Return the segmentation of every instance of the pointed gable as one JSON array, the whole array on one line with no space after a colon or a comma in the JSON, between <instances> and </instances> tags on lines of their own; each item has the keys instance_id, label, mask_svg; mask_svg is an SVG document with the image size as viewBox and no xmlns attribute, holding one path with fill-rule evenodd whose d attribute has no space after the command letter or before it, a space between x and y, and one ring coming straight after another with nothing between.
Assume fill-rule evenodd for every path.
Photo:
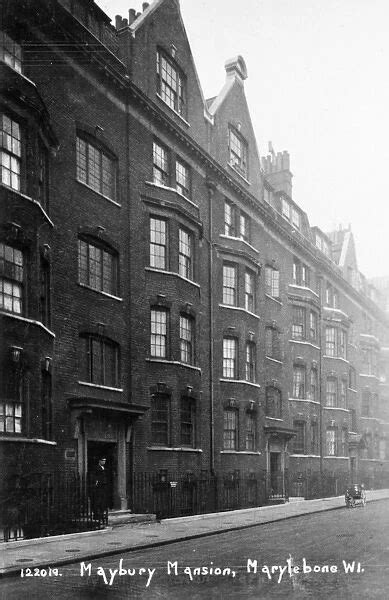
<instances>
[{"instance_id":1,"label":"pointed gable","mask_svg":"<svg viewBox=\"0 0 389 600\"><path fill-rule=\"evenodd\" d=\"M178 0L156 0L134 19L129 28L131 33L129 57L129 68L132 81L175 122L202 145L206 144L207 119L208 109L200 85L190 46L181 15Z\"/></svg>"},{"instance_id":2,"label":"pointed gable","mask_svg":"<svg viewBox=\"0 0 389 600\"><path fill-rule=\"evenodd\" d=\"M244 60L240 55L225 62L226 80L222 89L209 105L209 111L214 120L211 144L211 152L222 166L228 169L229 173L249 190L253 195L260 197L261 187L260 164L258 150L244 89L244 81L247 77L247 70Z\"/></svg>"}]
</instances>

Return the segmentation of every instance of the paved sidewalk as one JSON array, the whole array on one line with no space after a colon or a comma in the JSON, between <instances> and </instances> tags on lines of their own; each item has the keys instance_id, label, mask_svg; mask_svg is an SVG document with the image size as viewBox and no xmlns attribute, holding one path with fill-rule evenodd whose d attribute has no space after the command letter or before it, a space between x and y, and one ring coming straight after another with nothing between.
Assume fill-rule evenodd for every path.
<instances>
[{"instance_id":1,"label":"paved sidewalk","mask_svg":"<svg viewBox=\"0 0 389 600\"><path fill-rule=\"evenodd\" d=\"M167 519L161 522L125 525L94 532L88 532L34 540L27 540L1 544L0 576L17 575L22 567L52 566L71 563L124 552L169 544L179 541L217 534L226 531L237 530L312 513L344 508L344 496L323 499L295 501L280 505L268 506L226 512ZM367 491L367 502L389 499L389 490ZM368 503L366 508L360 510L368 510Z\"/></svg>"}]
</instances>

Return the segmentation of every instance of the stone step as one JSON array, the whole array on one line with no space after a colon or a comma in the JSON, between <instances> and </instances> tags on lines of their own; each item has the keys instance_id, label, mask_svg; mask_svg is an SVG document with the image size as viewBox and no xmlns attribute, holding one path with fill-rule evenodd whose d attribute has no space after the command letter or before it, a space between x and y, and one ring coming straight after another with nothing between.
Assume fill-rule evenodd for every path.
<instances>
[{"instance_id":1,"label":"stone step","mask_svg":"<svg viewBox=\"0 0 389 600\"><path fill-rule=\"evenodd\" d=\"M156 514L135 514L128 510L114 510L108 512L108 525L111 526L121 525L122 524L156 522Z\"/></svg>"}]
</instances>

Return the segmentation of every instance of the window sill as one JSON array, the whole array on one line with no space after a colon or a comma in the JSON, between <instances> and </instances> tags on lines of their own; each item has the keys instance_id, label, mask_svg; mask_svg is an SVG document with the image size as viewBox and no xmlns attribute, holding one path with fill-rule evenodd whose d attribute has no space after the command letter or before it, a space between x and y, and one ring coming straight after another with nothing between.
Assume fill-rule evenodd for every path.
<instances>
[{"instance_id":1,"label":"window sill","mask_svg":"<svg viewBox=\"0 0 389 600\"><path fill-rule=\"evenodd\" d=\"M289 401L298 402L302 402L314 404L316 405L320 405L320 402L318 401L308 399L298 398L289 397Z\"/></svg>"},{"instance_id":2,"label":"window sill","mask_svg":"<svg viewBox=\"0 0 389 600\"><path fill-rule=\"evenodd\" d=\"M273 417L265 415L265 418L268 419L275 421L282 422L284 421L284 419L275 417Z\"/></svg>"},{"instance_id":3,"label":"window sill","mask_svg":"<svg viewBox=\"0 0 389 600\"><path fill-rule=\"evenodd\" d=\"M179 361L165 359L159 358L146 358L146 361L152 363L157 363L175 365L183 367L200 372L201 374L201 368L190 364Z\"/></svg>"},{"instance_id":4,"label":"window sill","mask_svg":"<svg viewBox=\"0 0 389 600\"><path fill-rule=\"evenodd\" d=\"M326 355L324 353L323 358L327 359L338 360L339 360L347 364L350 364L350 361L342 357L338 356L334 356Z\"/></svg>"},{"instance_id":5,"label":"window sill","mask_svg":"<svg viewBox=\"0 0 389 600\"><path fill-rule=\"evenodd\" d=\"M270 295L270 294L265 293L265 297L275 302L281 306L283 305L282 301L278 298Z\"/></svg>"},{"instance_id":6,"label":"window sill","mask_svg":"<svg viewBox=\"0 0 389 600\"><path fill-rule=\"evenodd\" d=\"M344 412L348 413L350 412L349 409L344 409L346 408L339 407L323 406L323 410L332 410Z\"/></svg>"},{"instance_id":7,"label":"window sill","mask_svg":"<svg viewBox=\"0 0 389 600\"><path fill-rule=\"evenodd\" d=\"M335 459L348 460L349 458L349 456L338 456L328 455L324 455L323 458L326 459Z\"/></svg>"},{"instance_id":8,"label":"window sill","mask_svg":"<svg viewBox=\"0 0 389 600\"><path fill-rule=\"evenodd\" d=\"M84 182L81 181L76 178L76 182L90 190L100 197L103 198L118 207L121 208L122 205L116 201L109 197L103 194L95 189Z\"/></svg>"},{"instance_id":9,"label":"window sill","mask_svg":"<svg viewBox=\"0 0 389 600\"><path fill-rule=\"evenodd\" d=\"M12 318L23 322L32 324L37 326L41 328L47 333L54 338L56 337L55 333L48 329L42 322L27 318L11 312L5 311L0 310L0 315Z\"/></svg>"},{"instance_id":10,"label":"window sill","mask_svg":"<svg viewBox=\"0 0 389 600\"><path fill-rule=\"evenodd\" d=\"M252 312L245 309L246 308L236 306L221 304L219 304L219 307L222 308L234 310L242 312L248 315L252 316L257 319L260 320L260 316L255 313Z\"/></svg>"},{"instance_id":11,"label":"window sill","mask_svg":"<svg viewBox=\"0 0 389 600\"><path fill-rule=\"evenodd\" d=\"M231 236L224 234L219 234L219 237L229 240L239 241L243 243L257 254L259 254L259 251L247 241L243 238L241 237Z\"/></svg>"},{"instance_id":12,"label":"window sill","mask_svg":"<svg viewBox=\"0 0 389 600\"><path fill-rule=\"evenodd\" d=\"M251 386L259 389L260 388L261 388L260 384L255 383L244 380L231 379L227 378L220 378L220 382L227 383L232 383L243 384Z\"/></svg>"},{"instance_id":13,"label":"window sill","mask_svg":"<svg viewBox=\"0 0 389 600\"><path fill-rule=\"evenodd\" d=\"M4 432L0 432L0 443L5 442L12 442L25 443L38 444L52 446L57 446L57 442L49 440L42 439L36 438L32 438L24 437L23 435L19 436L15 434L7 434Z\"/></svg>"},{"instance_id":14,"label":"window sill","mask_svg":"<svg viewBox=\"0 0 389 600\"><path fill-rule=\"evenodd\" d=\"M121 388L119 388L95 384L88 382L78 381L77 383L80 385L91 387L108 391L120 392L121 394L124 390Z\"/></svg>"},{"instance_id":15,"label":"window sill","mask_svg":"<svg viewBox=\"0 0 389 600\"><path fill-rule=\"evenodd\" d=\"M32 197L28 196L20 191L13 188L3 183L0 183L0 187L3 187L13 193L30 202L39 208L42 213L48 224L54 227L54 223L53 222L50 218L45 210L42 206L38 201L33 199Z\"/></svg>"},{"instance_id":16,"label":"window sill","mask_svg":"<svg viewBox=\"0 0 389 600\"><path fill-rule=\"evenodd\" d=\"M269 356L265 356L266 359L281 365L283 364L283 361L273 358Z\"/></svg>"},{"instance_id":17,"label":"window sill","mask_svg":"<svg viewBox=\"0 0 389 600\"><path fill-rule=\"evenodd\" d=\"M188 128L191 127L190 123L177 111L169 106L169 104L167 104L161 95L157 93L156 95L170 111L180 119Z\"/></svg>"},{"instance_id":18,"label":"window sill","mask_svg":"<svg viewBox=\"0 0 389 600\"><path fill-rule=\"evenodd\" d=\"M310 346L318 350L320 350L320 348L321 347L317 346L311 342L305 340L289 339L290 344L291 343L295 343Z\"/></svg>"},{"instance_id":19,"label":"window sill","mask_svg":"<svg viewBox=\"0 0 389 600\"><path fill-rule=\"evenodd\" d=\"M148 446L147 449L149 451L162 451L179 452L200 453L204 452L203 451L203 450L199 448L181 447L159 446Z\"/></svg>"},{"instance_id":20,"label":"window sill","mask_svg":"<svg viewBox=\"0 0 389 600\"><path fill-rule=\"evenodd\" d=\"M380 382L379 377L373 374L364 373L360 373L359 376L362 377L367 377L376 379L379 383Z\"/></svg>"},{"instance_id":21,"label":"window sill","mask_svg":"<svg viewBox=\"0 0 389 600\"><path fill-rule=\"evenodd\" d=\"M104 296L118 301L123 302L123 298L110 294L101 290L99 290L85 284L79 282L78 285L82 288L89 290Z\"/></svg>"},{"instance_id":22,"label":"window sill","mask_svg":"<svg viewBox=\"0 0 389 600\"><path fill-rule=\"evenodd\" d=\"M228 163L228 167L242 179L247 185L251 186L251 184L249 180L232 164L229 161Z\"/></svg>"},{"instance_id":23,"label":"window sill","mask_svg":"<svg viewBox=\"0 0 389 600\"><path fill-rule=\"evenodd\" d=\"M348 315L343 311L340 309L334 307L328 306L323 306L323 310L327 311L334 312L342 316L347 319L349 319L349 315Z\"/></svg>"},{"instance_id":24,"label":"window sill","mask_svg":"<svg viewBox=\"0 0 389 600\"><path fill-rule=\"evenodd\" d=\"M146 181L145 184L152 187L165 190L176 193L179 197L183 199L198 210L199 206L189 198L188 197L184 195L175 188L169 186L165 186L161 184L150 181Z\"/></svg>"},{"instance_id":25,"label":"window sill","mask_svg":"<svg viewBox=\"0 0 389 600\"><path fill-rule=\"evenodd\" d=\"M236 450L222 450L221 449L220 454L225 454L244 455L253 455L257 456L261 455L261 452L260 451L256 451Z\"/></svg>"},{"instance_id":26,"label":"window sill","mask_svg":"<svg viewBox=\"0 0 389 600\"><path fill-rule=\"evenodd\" d=\"M294 283L288 285L290 287L301 290L310 292L311 293L318 298L319 298L319 296L315 291L310 288L306 286L304 286Z\"/></svg>"},{"instance_id":27,"label":"window sill","mask_svg":"<svg viewBox=\"0 0 389 600\"><path fill-rule=\"evenodd\" d=\"M151 267L145 267L145 270L149 272L158 273L165 275L169 275L175 277L176 277L200 289L200 285L194 281L186 278L178 273L172 271L168 271Z\"/></svg>"},{"instance_id":28,"label":"window sill","mask_svg":"<svg viewBox=\"0 0 389 600\"><path fill-rule=\"evenodd\" d=\"M290 457L303 458L320 458L320 455L316 454L307 454L297 453L293 453L289 455Z\"/></svg>"},{"instance_id":29,"label":"window sill","mask_svg":"<svg viewBox=\"0 0 389 600\"><path fill-rule=\"evenodd\" d=\"M360 419L373 420L377 422L380 422L380 419L376 417L360 416Z\"/></svg>"},{"instance_id":30,"label":"window sill","mask_svg":"<svg viewBox=\"0 0 389 600\"><path fill-rule=\"evenodd\" d=\"M360 336L366 338L370 340L376 344L378 345L380 344L379 340L375 335L371 334L364 333L360 333Z\"/></svg>"}]
</instances>

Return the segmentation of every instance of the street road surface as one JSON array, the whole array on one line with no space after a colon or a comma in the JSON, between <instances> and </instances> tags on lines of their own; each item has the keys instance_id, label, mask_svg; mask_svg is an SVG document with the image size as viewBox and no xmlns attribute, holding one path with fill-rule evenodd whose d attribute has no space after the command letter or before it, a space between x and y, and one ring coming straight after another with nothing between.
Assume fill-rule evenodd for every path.
<instances>
[{"instance_id":1,"label":"street road surface","mask_svg":"<svg viewBox=\"0 0 389 600\"><path fill-rule=\"evenodd\" d=\"M258 600L274 598L301 600L309 598L339 600L361 598L365 600L389 598L389 501L379 501L363 507L325 512L254 527L241 531L232 532L135 552L126 552L91 561L82 561L59 568L59 575L10 578L0 579L0 598L7 600L109 599L176 600L243 599Z\"/></svg>"}]
</instances>

